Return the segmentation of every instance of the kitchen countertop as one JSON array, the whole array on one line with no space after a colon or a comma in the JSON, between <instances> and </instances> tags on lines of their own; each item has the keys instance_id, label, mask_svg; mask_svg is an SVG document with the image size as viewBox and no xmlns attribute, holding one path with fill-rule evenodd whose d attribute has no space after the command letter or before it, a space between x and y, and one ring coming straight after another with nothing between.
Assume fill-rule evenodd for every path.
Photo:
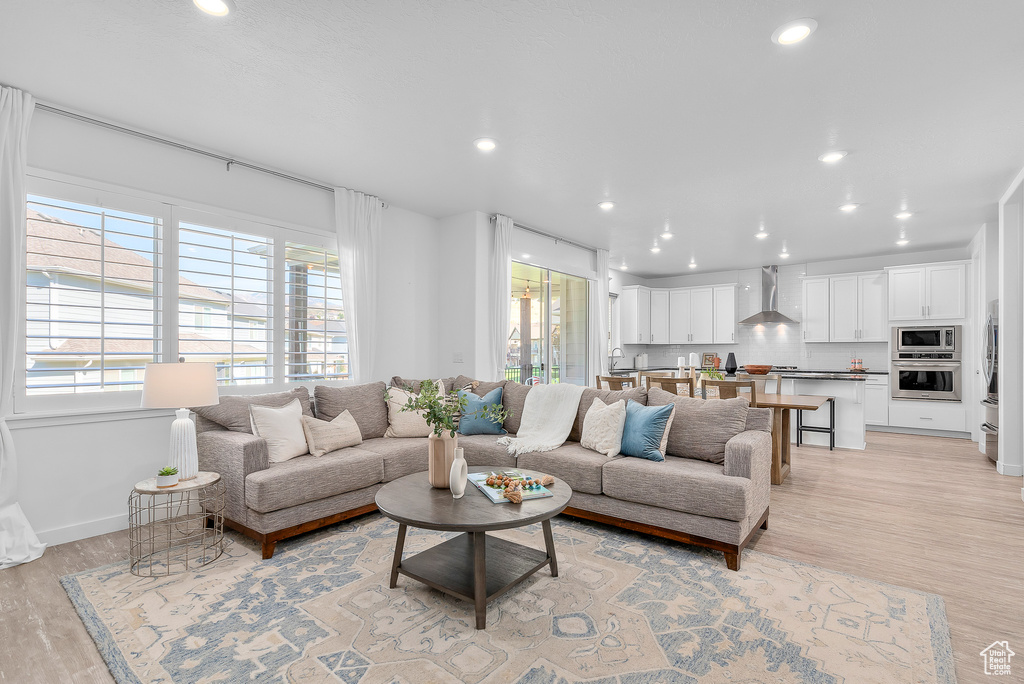
<instances>
[{"instance_id":1,"label":"kitchen countertop","mask_svg":"<svg viewBox=\"0 0 1024 684\"><path fill-rule=\"evenodd\" d=\"M881 370L867 370L854 372L849 370L801 370L785 370L776 372L784 379L825 380L854 381L865 381L868 375L888 375L889 371ZM613 375L622 375L635 373L641 370L650 371L660 371L677 370L676 366L650 366L644 369L628 368L616 368L609 372Z\"/></svg>"}]
</instances>

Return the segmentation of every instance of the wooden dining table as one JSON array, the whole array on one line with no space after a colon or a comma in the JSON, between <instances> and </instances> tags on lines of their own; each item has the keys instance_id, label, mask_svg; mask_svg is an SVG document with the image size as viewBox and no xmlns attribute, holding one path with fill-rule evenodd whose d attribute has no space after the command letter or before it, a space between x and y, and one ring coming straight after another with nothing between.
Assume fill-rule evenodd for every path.
<instances>
[{"instance_id":1,"label":"wooden dining table","mask_svg":"<svg viewBox=\"0 0 1024 684\"><path fill-rule=\"evenodd\" d=\"M771 394L757 394L757 408L771 408L773 412L772 439L772 457L771 482L776 485L784 482L791 469L790 410L816 410L829 401L830 396Z\"/></svg>"}]
</instances>

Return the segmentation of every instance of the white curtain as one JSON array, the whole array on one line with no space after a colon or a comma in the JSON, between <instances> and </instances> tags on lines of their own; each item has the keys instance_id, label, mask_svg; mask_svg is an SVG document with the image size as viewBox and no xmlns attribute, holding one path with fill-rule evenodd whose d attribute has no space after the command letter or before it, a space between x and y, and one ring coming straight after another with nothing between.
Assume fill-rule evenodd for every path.
<instances>
[{"instance_id":1,"label":"white curtain","mask_svg":"<svg viewBox=\"0 0 1024 684\"><path fill-rule=\"evenodd\" d=\"M382 206L379 198L343 188L335 188L336 226L338 237L343 302L346 323L350 376L355 382L368 382L373 380L377 324L377 282L379 266L379 247Z\"/></svg>"},{"instance_id":2,"label":"white curtain","mask_svg":"<svg viewBox=\"0 0 1024 684\"><path fill-rule=\"evenodd\" d=\"M24 298L22 279L25 250L26 207L25 180L28 135L34 104L32 96L10 87L0 87L0 568L7 568L37 559L43 554L45 545L40 543L16 500L17 484L17 460L12 436L5 421L12 414L18 341Z\"/></svg>"},{"instance_id":3,"label":"white curtain","mask_svg":"<svg viewBox=\"0 0 1024 684\"><path fill-rule=\"evenodd\" d=\"M590 305L590 326L591 330L590 359L590 377L588 381L597 375L608 375L608 336L609 322L608 313L609 291L609 251L605 249L597 249L596 262L597 277L591 292Z\"/></svg>"},{"instance_id":4,"label":"white curtain","mask_svg":"<svg viewBox=\"0 0 1024 684\"><path fill-rule=\"evenodd\" d=\"M512 218L498 214L495 219L494 246L491 263L491 298L490 302L491 350L491 366L495 374L494 380L503 379L507 353L511 304L511 258L513 227Z\"/></svg>"}]
</instances>

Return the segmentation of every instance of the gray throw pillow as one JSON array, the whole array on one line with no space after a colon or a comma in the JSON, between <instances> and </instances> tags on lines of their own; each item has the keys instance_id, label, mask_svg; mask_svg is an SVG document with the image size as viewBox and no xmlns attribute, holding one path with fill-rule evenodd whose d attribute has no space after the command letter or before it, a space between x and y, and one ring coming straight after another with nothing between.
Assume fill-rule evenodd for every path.
<instances>
[{"instance_id":1,"label":"gray throw pillow","mask_svg":"<svg viewBox=\"0 0 1024 684\"><path fill-rule=\"evenodd\" d=\"M308 390L304 385L288 391L255 395L222 395L218 404L190 409L198 416L232 431L252 433L249 406L282 407L297 399L301 402L302 414L313 417Z\"/></svg>"},{"instance_id":2,"label":"gray throw pillow","mask_svg":"<svg viewBox=\"0 0 1024 684\"><path fill-rule=\"evenodd\" d=\"M530 385L525 385L512 381L507 381L503 389L502 400L503 408L509 410L510 414L503 423L503 428L509 433L517 433L521 426L521 421L527 395L532 388Z\"/></svg>"},{"instance_id":3,"label":"gray throw pillow","mask_svg":"<svg viewBox=\"0 0 1024 684\"><path fill-rule=\"evenodd\" d=\"M625 390L602 390L594 388L586 388L582 395L575 420L568 439L570 441L581 441L584 420L586 415L593 403L594 398L599 398L607 405L615 402L621 399L627 403L631 399L643 405L647 405L647 390L642 387Z\"/></svg>"},{"instance_id":4,"label":"gray throw pillow","mask_svg":"<svg viewBox=\"0 0 1024 684\"><path fill-rule=\"evenodd\" d=\"M332 420L347 409L360 427L361 438L365 440L384 436L388 426L388 414L384 394L386 387L384 381L359 385L337 386L316 385L314 390L317 418L328 421Z\"/></svg>"},{"instance_id":5,"label":"gray throw pillow","mask_svg":"<svg viewBox=\"0 0 1024 684\"><path fill-rule=\"evenodd\" d=\"M676 403L675 417L669 432L667 451L669 455L693 458L720 464L725 461L725 444L734 436L745 431L749 406L748 400L742 396L732 399L702 399L679 396L657 388L652 388L648 393L648 404L654 406Z\"/></svg>"}]
</instances>

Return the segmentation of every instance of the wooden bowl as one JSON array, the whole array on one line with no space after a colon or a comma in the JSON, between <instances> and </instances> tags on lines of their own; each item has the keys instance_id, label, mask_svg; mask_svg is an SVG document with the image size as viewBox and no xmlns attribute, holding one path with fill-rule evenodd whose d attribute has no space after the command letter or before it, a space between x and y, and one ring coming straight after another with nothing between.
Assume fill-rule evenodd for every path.
<instances>
[{"instance_id":1,"label":"wooden bowl","mask_svg":"<svg viewBox=\"0 0 1024 684\"><path fill-rule=\"evenodd\" d=\"M752 375L764 375L768 373L771 369L773 365L750 365L748 364L744 366L744 371Z\"/></svg>"}]
</instances>

